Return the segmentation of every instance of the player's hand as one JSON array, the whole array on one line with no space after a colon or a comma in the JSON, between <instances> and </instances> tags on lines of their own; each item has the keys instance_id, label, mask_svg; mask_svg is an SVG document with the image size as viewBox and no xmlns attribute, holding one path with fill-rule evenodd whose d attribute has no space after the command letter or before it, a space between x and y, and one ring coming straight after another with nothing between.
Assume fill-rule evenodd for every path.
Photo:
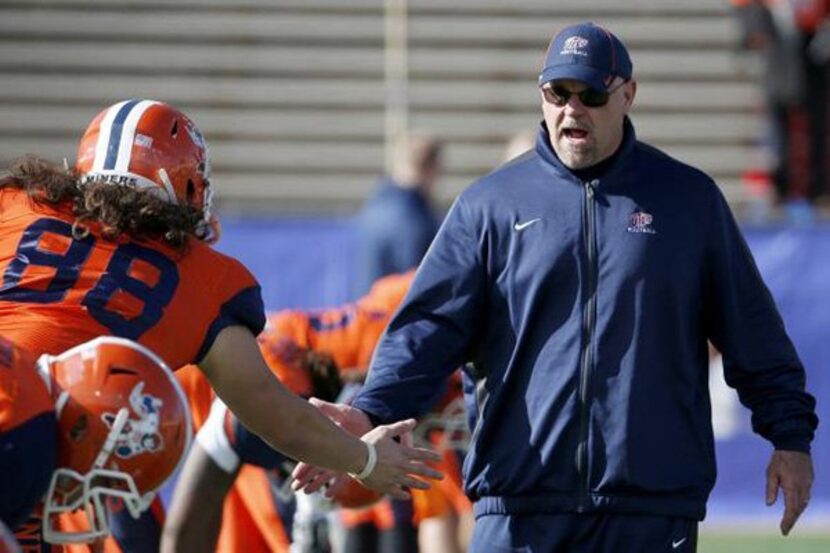
<instances>
[{"instance_id":1,"label":"player's hand","mask_svg":"<svg viewBox=\"0 0 830 553\"><path fill-rule=\"evenodd\" d=\"M407 489L429 489L429 483L415 476L433 479L443 479L443 473L427 465L428 461L436 462L441 460L441 455L430 449L412 447L411 433L417 423L413 418L388 425L379 426L366 434L360 439L375 445L378 459L374 470L361 483L371 489L398 499L408 499L410 496Z\"/></svg>"},{"instance_id":2,"label":"player's hand","mask_svg":"<svg viewBox=\"0 0 830 553\"><path fill-rule=\"evenodd\" d=\"M766 503L769 507L774 504L778 496L779 487L783 490L784 495L785 511L780 524L781 533L786 536L794 526L797 520L809 503L811 489L814 477L811 455L796 451L775 450L772 455L767 471L766 498Z\"/></svg>"},{"instance_id":3,"label":"player's hand","mask_svg":"<svg viewBox=\"0 0 830 553\"><path fill-rule=\"evenodd\" d=\"M292 490L297 491L303 490L307 493L313 493L328 484L325 496L332 497L348 480L348 476L338 474L332 471L303 463L299 463L292 473ZM336 424L348 432L356 436L361 436L372 430L372 425L368 417L363 411L345 404L335 404L312 397L309 402Z\"/></svg>"}]
</instances>

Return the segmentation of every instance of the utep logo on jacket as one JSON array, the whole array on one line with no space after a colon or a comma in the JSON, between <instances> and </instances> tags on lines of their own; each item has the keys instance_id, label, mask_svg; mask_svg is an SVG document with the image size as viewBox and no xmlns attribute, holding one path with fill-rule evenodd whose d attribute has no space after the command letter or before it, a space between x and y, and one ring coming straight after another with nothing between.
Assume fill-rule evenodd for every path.
<instances>
[{"instance_id":1,"label":"utep logo on jacket","mask_svg":"<svg viewBox=\"0 0 830 553\"><path fill-rule=\"evenodd\" d=\"M652 215L638 208L635 212L630 215L629 224L627 231L633 233L656 234L656 230L652 227L653 217Z\"/></svg>"},{"instance_id":2,"label":"utep logo on jacket","mask_svg":"<svg viewBox=\"0 0 830 553\"><path fill-rule=\"evenodd\" d=\"M128 419L118 437L114 451L115 456L126 459L145 452L155 452L163 449L163 438L158 431L161 409L163 405L162 400L148 394L143 394L144 382L140 382L133 388L129 399L132 410L138 417ZM117 414L104 412L101 416L106 425L111 429Z\"/></svg>"}]
</instances>

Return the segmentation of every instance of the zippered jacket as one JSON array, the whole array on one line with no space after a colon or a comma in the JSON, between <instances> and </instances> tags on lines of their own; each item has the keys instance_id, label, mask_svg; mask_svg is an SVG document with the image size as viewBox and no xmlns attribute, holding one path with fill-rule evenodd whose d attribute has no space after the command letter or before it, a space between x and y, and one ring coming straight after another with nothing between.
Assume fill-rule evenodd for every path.
<instances>
[{"instance_id":1,"label":"zippered jacket","mask_svg":"<svg viewBox=\"0 0 830 553\"><path fill-rule=\"evenodd\" d=\"M752 413L753 428L777 448L808 452L817 422L814 399L805 391L805 373L772 300L720 190L707 175L637 140L628 119L622 145L603 176L582 183L552 152L544 124L533 150L477 181L458 197L420 267L410 291L377 347L366 386L354 403L378 423L421 415L452 370L465 365L466 400L473 439L464 466L466 492L475 503L476 513L603 512L638 513L702 519L716 474L708 382L708 339L723 353L725 378Z\"/></svg>"}]
</instances>

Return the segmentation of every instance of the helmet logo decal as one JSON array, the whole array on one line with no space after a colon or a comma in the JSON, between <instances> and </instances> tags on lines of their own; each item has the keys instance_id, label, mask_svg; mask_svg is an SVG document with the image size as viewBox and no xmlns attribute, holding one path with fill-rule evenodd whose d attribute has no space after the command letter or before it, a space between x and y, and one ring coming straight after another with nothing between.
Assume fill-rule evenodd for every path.
<instances>
[{"instance_id":1,"label":"helmet logo decal","mask_svg":"<svg viewBox=\"0 0 830 553\"><path fill-rule=\"evenodd\" d=\"M163 404L162 399L143 393L145 383L142 381L135 385L130 394L129 399L132 415L127 421L118 437L113 451L116 457L127 459L145 452L153 453L164 449L163 439L159 431L160 414ZM108 412L101 415L103 421L111 429L117 414Z\"/></svg>"},{"instance_id":2,"label":"helmet logo decal","mask_svg":"<svg viewBox=\"0 0 830 553\"><path fill-rule=\"evenodd\" d=\"M201 133L195 126L191 121L187 121L186 128L187 132L191 139L193 143L203 149L206 149L206 144L203 137Z\"/></svg>"},{"instance_id":3,"label":"helmet logo decal","mask_svg":"<svg viewBox=\"0 0 830 553\"><path fill-rule=\"evenodd\" d=\"M134 141L135 145L145 148L151 148L153 143L153 137L138 133L137 133Z\"/></svg>"}]
</instances>

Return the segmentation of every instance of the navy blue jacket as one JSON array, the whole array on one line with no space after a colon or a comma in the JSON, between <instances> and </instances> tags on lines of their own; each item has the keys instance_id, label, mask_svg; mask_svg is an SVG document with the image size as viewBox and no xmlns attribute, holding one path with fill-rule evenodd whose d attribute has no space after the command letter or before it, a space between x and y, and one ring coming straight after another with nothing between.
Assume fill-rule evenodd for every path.
<instances>
[{"instance_id":1,"label":"navy blue jacket","mask_svg":"<svg viewBox=\"0 0 830 553\"><path fill-rule=\"evenodd\" d=\"M816 423L814 399L805 392L805 373L724 198L710 177L637 140L627 120L624 141L613 161L600 178L581 183L553 154L544 125L534 150L479 180L459 196L421 265L407 298L378 345L366 386L353 404L383 423L421 414L442 382L457 366L467 363L469 417L474 433L464 468L466 488L478 514L601 511L701 518L716 474L708 385L707 338L723 353L726 381L737 389L742 403L751 409L754 430L782 449L808 451Z\"/></svg>"}]
</instances>

